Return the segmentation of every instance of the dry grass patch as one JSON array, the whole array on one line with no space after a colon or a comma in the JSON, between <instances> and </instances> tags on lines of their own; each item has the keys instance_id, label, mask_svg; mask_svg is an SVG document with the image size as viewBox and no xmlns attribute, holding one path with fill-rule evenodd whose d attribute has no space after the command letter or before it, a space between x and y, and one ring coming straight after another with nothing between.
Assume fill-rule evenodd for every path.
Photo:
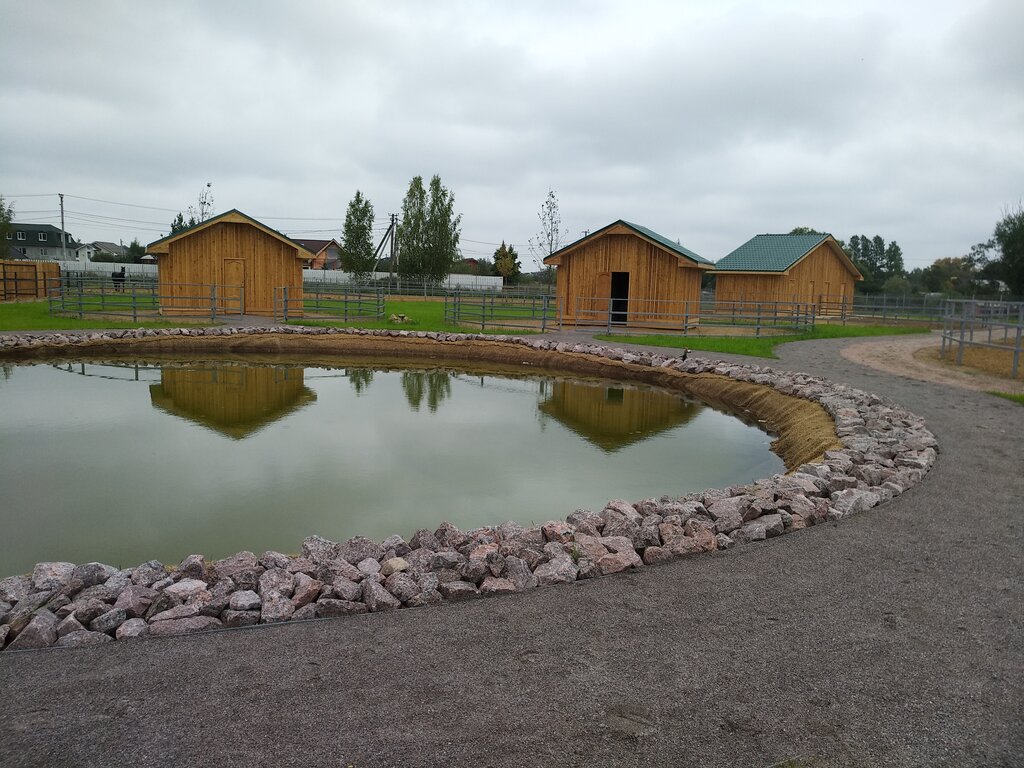
<instances>
[{"instance_id":1,"label":"dry grass patch","mask_svg":"<svg viewBox=\"0 0 1024 768\"><path fill-rule=\"evenodd\" d=\"M1012 342L1007 342L1006 350L987 347L964 347L963 354L963 366L956 366L956 347L947 350L945 357L941 356L939 347L921 350L917 354L926 359L936 360L942 364L959 368L969 373L974 371L982 372L1012 380L1012 371L1013 353ZM1017 375L1015 380L1024 381L1024 359L1018 367Z\"/></svg>"}]
</instances>

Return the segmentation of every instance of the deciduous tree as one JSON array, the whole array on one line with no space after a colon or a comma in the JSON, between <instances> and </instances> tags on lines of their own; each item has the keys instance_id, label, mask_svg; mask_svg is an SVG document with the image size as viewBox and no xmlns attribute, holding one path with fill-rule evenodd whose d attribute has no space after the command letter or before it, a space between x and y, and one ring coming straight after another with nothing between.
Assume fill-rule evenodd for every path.
<instances>
[{"instance_id":1,"label":"deciduous tree","mask_svg":"<svg viewBox=\"0 0 1024 768\"><path fill-rule=\"evenodd\" d=\"M357 190L352 200L349 202L343 227L341 264L343 268L350 273L358 281L366 280L372 275L374 264L373 228L374 218L374 211L372 203Z\"/></svg>"},{"instance_id":2,"label":"deciduous tree","mask_svg":"<svg viewBox=\"0 0 1024 768\"><path fill-rule=\"evenodd\" d=\"M424 189L422 177L414 176L402 204L402 216L398 226L396 240L399 253L398 272L403 276L417 278L433 282L439 282L449 275L458 255L462 216L454 214L454 195L442 185L440 177L435 174L430 181L429 193Z\"/></svg>"},{"instance_id":3,"label":"deciduous tree","mask_svg":"<svg viewBox=\"0 0 1024 768\"><path fill-rule=\"evenodd\" d=\"M528 241L530 250L539 264L543 265L543 260L560 249L564 241L568 235L568 231L562 229L558 198L551 188L538 214L541 227L540 231ZM551 284L554 273L553 266L546 266L545 271L546 283Z\"/></svg>"},{"instance_id":4,"label":"deciduous tree","mask_svg":"<svg viewBox=\"0 0 1024 768\"><path fill-rule=\"evenodd\" d=\"M497 272L502 276L504 283L509 284L514 284L521 273L521 267L517 253L512 245L507 245L502 241L501 246L494 252L494 265Z\"/></svg>"},{"instance_id":5,"label":"deciduous tree","mask_svg":"<svg viewBox=\"0 0 1024 768\"><path fill-rule=\"evenodd\" d=\"M13 203L6 203L3 196L0 194L0 249L4 249L0 253L0 257L7 258L8 254L7 235L10 230L10 226L13 220L14 212Z\"/></svg>"},{"instance_id":6,"label":"deciduous tree","mask_svg":"<svg viewBox=\"0 0 1024 768\"><path fill-rule=\"evenodd\" d=\"M1024 204L1019 203L1016 208L1007 210L1002 220L998 222L995 228L993 239L1000 252L1000 262L1002 278L1007 284L1012 294L1019 297L1024 296Z\"/></svg>"}]
</instances>

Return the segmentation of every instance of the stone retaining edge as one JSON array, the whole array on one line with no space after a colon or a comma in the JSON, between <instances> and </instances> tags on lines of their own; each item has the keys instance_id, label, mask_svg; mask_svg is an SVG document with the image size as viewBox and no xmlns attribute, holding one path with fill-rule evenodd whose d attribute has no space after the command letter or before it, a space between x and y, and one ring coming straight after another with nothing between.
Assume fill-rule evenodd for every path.
<instances>
[{"instance_id":1,"label":"stone retaining edge","mask_svg":"<svg viewBox=\"0 0 1024 768\"><path fill-rule=\"evenodd\" d=\"M123 571L104 564L38 563L31 574L0 579L0 646L6 651L89 645L142 636L174 635L210 629L367 613L525 590L636 569L688 555L750 543L863 512L889 500L920 482L935 461L938 443L921 418L878 396L818 377L759 366L626 350L609 346L551 341L532 337L391 330L268 326L251 328L144 329L81 333L51 332L0 336L0 359L26 357L42 351L73 351L112 341L181 336L346 335L425 339L445 344L476 340L523 346L540 351L587 355L639 366L726 377L819 403L832 419L842 448L825 452L822 460L745 485L635 502L613 500L599 513L578 509L564 520L527 528L511 521L466 532L445 521L434 531L419 529L408 542L396 535L379 542L357 536L341 544L314 535L303 540L302 555L240 552L209 564L202 555L190 555L172 569L154 560Z\"/></svg>"}]
</instances>

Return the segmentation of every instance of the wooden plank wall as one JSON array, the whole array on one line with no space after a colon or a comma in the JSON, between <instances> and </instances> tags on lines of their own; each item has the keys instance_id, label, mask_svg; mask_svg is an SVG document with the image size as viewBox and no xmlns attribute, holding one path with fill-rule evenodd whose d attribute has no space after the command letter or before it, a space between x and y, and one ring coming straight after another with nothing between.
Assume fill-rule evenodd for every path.
<instances>
[{"instance_id":1,"label":"wooden plank wall","mask_svg":"<svg viewBox=\"0 0 1024 768\"><path fill-rule=\"evenodd\" d=\"M609 290L611 272L629 272L629 303L630 321L639 313L647 314L652 321L655 315L682 315L684 302L699 302L702 269L687 264L675 256L628 231L621 234L612 231L562 256L556 274L556 288L564 321L569 323L594 321L594 317L581 314L584 310L606 309ZM584 307L579 300L590 299Z\"/></svg>"},{"instance_id":2,"label":"wooden plank wall","mask_svg":"<svg viewBox=\"0 0 1024 768\"><path fill-rule=\"evenodd\" d=\"M9 300L28 298L45 298L48 279L60 277L60 265L55 262L40 262L16 260L2 260L0 264L0 299Z\"/></svg>"},{"instance_id":3,"label":"wooden plank wall","mask_svg":"<svg viewBox=\"0 0 1024 768\"><path fill-rule=\"evenodd\" d=\"M240 271L244 272L244 311L250 314L273 315L274 289L288 286L290 298L302 303L302 262L296 256L296 249L251 225L228 222L221 222L169 244L167 254L158 257L162 312L173 314L175 310L193 311L209 307L210 285L216 285L227 295L235 296L237 292L228 290L230 281ZM237 311L237 301L223 304L225 311ZM241 271L236 264L224 264L232 260L244 261ZM300 313L290 308L289 315Z\"/></svg>"},{"instance_id":4,"label":"wooden plank wall","mask_svg":"<svg viewBox=\"0 0 1024 768\"><path fill-rule=\"evenodd\" d=\"M841 298L852 301L854 277L827 244L822 244L789 270L789 274L744 274L716 273L715 304L727 302L784 302L817 303L827 296L829 301L841 303Z\"/></svg>"}]
</instances>

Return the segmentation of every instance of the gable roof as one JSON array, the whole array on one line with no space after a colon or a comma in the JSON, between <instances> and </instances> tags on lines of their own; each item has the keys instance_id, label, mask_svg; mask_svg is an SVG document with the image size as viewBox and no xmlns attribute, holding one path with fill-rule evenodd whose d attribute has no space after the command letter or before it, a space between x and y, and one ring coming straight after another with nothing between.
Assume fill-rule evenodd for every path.
<instances>
[{"instance_id":1,"label":"gable roof","mask_svg":"<svg viewBox=\"0 0 1024 768\"><path fill-rule=\"evenodd\" d=\"M122 256L127 255L127 248L120 244L103 241L96 241L90 244L97 249L112 254Z\"/></svg>"},{"instance_id":2,"label":"gable roof","mask_svg":"<svg viewBox=\"0 0 1024 768\"><path fill-rule=\"evenodd\" d=\"M620 219L594 232L587 235L543 259L544 264L557 263L553 260L587 242L607 234L609 230L617 226L624 227L659 247L670 252L678 257L683 258L696 264L709 267L713 266L712 262L677 243L645 227Z\"/></svg>"},{"instance_id":3,"label":"gable roof","mask_svg":"<svg viewBox=\"0 0 1024 768\"><path fill-rule=\"evenodd\" d=\"M341 245L335 238L325 240L318 240L308 239L294 240L299 244L312 253L316 255L333 244L340 249Z\"/></svg>"},{"instance_id":4,"label":"gable roof","mask_svg":"<svg viewBox=\"0 0 1024 768\"><path fill-rule=\"evenodd\" d=\"M864 279L849 257L830 234L761 234L754 237L718 261L713 268L717 272L760 272L785 273L821 244L827 243L834 254L841 260L848 271L858 280Z\"/></svg>"},{"instance_id":5,"label":"gable roof","mask_svg":"<svg viewBox=\"0 0 1024 768\"><path fill-rule=\"evenodd\" d=\"M146 254L163 255L169 252L169 244L174 241L193 234L219 223L242 223L251 225L271 236L297 249L296 256L306 261L315 257L303 245L234 208L224 213L218 215L180 231L150 243L146 248Z\"/></svg>"}]
</instances>

